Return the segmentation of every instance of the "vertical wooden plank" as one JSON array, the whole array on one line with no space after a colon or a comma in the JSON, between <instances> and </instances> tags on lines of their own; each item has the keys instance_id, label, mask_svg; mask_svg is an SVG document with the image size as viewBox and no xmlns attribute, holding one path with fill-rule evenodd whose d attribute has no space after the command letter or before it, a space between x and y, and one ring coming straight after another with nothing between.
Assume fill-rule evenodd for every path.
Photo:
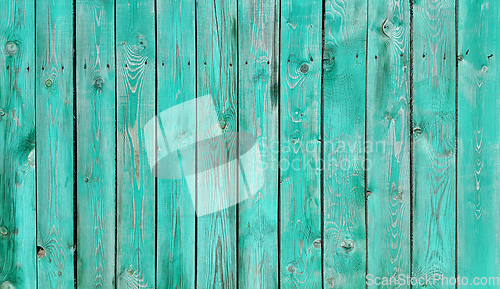
<instances>
[{"instance_id":1,"label":"vertical wooden plank","mask_svg":"<svg viewBox=\"0 0 500 289\"><path fill-rule=\"evenodd\" d=\"M409 74L410 68L410 23L410 13L409 1L385 0L370 2L368 20L367 109L367 137L366 150L367 156L366 173L368 197L367 201L368 267L368 278L372 280L376 277L396 277L410 275L410 181L409 154L410 100L409 96L410 88ZM379 287L367 279L369 287ZM410 288L407 283L401 288Z\"/></svg>"},{"instance_id":2,"label":"vertical wooden plank","mask_svg":"<svg viewBox=\"0 0 500 289\"><path fill-rule=\"evenodd\" d=\"M38 150L36 158L37 188L37 244L40 248L38 252L38 288L69 288L74 286L74 226L73 211L74 182L73 173L73 108L74 104L73 49L73 1L54 1L48 2L36 1L36 137Z\"/></svg>"},{"instance_id":3,"label":"vertical wooden plank","mask_svg":"<svg viewBox=\"0 0 500 289\"><path fill-rule=\"evenodd\" d=\"M500 79L498 60L500 56L500 6L498 1L483 1L459 0L458 47L459 58L458 69L458 185L457 189L458 199L458 240L457 257L458 276L467 277L471 285L474 277L493 277L497 277L500 266L500 257L498 245L500 214L498 210L500 182L498 175L500 168L500 161L497 156L500 148L500 105L498 96ZM496 283L491 283L483 288L500 288L498 278ZM459 286L459 288L468 288L471 286Z\"/></svg>"},{"instance_id":4,"label":"vertical wooden plank","mask_svg":"<svg viewBox=\"0 0 500 289\"><path fill-rule=\"evenodd\" d=\"M36 238L35 183L35 117L34 68L35 63L34 44L35 37L34 14L34 2L30 0L18 1L4 0L0 2L4 12L3 16L0 22L0 44L2 48L2 57L0 57L0 66L3 70L0 74L0 261L0 286L7 288L36 288Z\"/></svg>"},{"instance_id":5,"label":"vertical wooden plank","mask_svg":"<svg viewBox=\"0 0 500 289\"><path fill-rule=\"evenodd\" d=\"M346 1L326 1L325 7L324 88L324 146L325 171L324 176L324 243L325 288L361 288L365 286L366 261L365 201L364 165L365 151L364 147L365 135L365 92L367 0Z\"/></svg>"},{"instance_id":6,"label":"vertical wooden plank","mask_svg":"<svg viewBox=\"0 0 500 289\"><path fill-rule=\"evenodd\" d=\"M157 0L157 30L158 86L157 110L159 115L166 110L196 97L195 14L195 1L191 0L187 1L171 0L167 1ZM190 192L186 179L175 180L161 179L161 175L158 179L158 203L157 214L158 226L157 239L157 288L195 288L195 210L190 194L195 192ZM186 122L186 115L180 113L175 123L163 123L163 127L158 127L158 135L163 134L162 129L170 129L178 123ZM190 110L188 118L196 118L196 113ZM184 136L194 138L196 134ZM194 189L195 185L192 181L190 187Z\"/></svg>"},{"instance_id":7,"label":"vertical wooden plank","mask_svg":"<svg viewBox=\"0 0 500 289\"><path fill-rule=\"evenodd\" d=\"M281 142L280 165L280 198L281 230L280 239L281 245L280 268L281 284L282 288L318 288L322 286L321 237L321 191L320 187L321 163L321 85L322 63L322 2L317 0L309 1L282 0L281 5L281 88L281 117L280 138Z\"/></svg>"},{"instance_id":8,"label":"vertical wooden plank","mask_svg":"<svg viewBox=\"0 0 500 289\"><path fill-rule=\"evenodd\" d=\"M77 22L76 29L76 37L77 109L77 192L78 216L77 229L78 243L77 280L78 288L114 288L115 266L115 180L116 167L115 158L116 139L115 130L115 82L114 29L114 1L105 2L96 0L91 1L77 0L76 7Z\"/></svg>"},{"instance_id":9,"label":"vertical wooden plank","mask_svg":"<svg viewBox=\"0 0 500 289\"><path fill-rule=\"evenodd\" d=\"M414 2L413 7L413 102L412 117L413 137L412 160L414 208L413 213L413 261L412 268L413 276L418 278L438 274L448 278L455 276L455 233L456 209L455 205L456 189L456 170L455 99L456 72L455 37L455 0L423 0ZM435 288L451 288L455 286L440 285Z\"/></svg>"},{"instance_id":10,"label":"vertical wooden plank","mask_svg":"<svg viewBox=\"0 0 500 289\"><path fill-rule=\"evenodd\" d=\"M214 128L218 133L222 133L222 143L212 143L214 150L211 154L197 152L197 162L198 170L204 166L217 167L219 163L223 153L233 154L236 143L234 139L229 139L230 134L237 132L237 32L237 0L222 1L200 0L197 5L197 96L202 97L210 94L219 123L219 128ZM202 288L237 288L236 237L236 208L232 206L213 213L198 217L197 254L197 287ZM201 176L196 179L198 205L197 210L198 214L212 207L224 207L233 201L227 199L234 196L221 196L225 192L235 192L238 188L238 170L234 164L229 163L210 176ZM214 133L208 130L200 129L204 120L201 115L205 113L212 113L210 108L197 106L198 127L197 139L201 141L210 137L214 137ZM213 203L207 203L199 200L209 200Z\"/></svg>"},{"instance_id":11,"label":"vertical wooden plank","mask_svg":"<svg viewBox=\"0 0 500 289\"><path fill-rule=\"evenodd\" d=\"M156 97L155 92L155 9L154 1L124 0L116 0L116 50L117 72L117 228L117 288L152 288L156 287L155 278L155 213L155 179L148 163L147 155L146 140L156 136L144 135L143 129L146 123L155 116Z\"/></svg>"},{"instance_id":12,"label":"vertical wooden plank","mask_svg":"<svg viewBox=\"0 0 500 289\"><path fill-rule=\"evenodd\" d=\"M239 0L238 13L239 40L238 47L239 90L238 102L239 130L251 133L257 137L255 146L258 147L262 163L251 172L245 172L246 176L263 174L264 180L264 186L254 195L239 204L239 237L238 250L239 254L238 265L239 281L238 288L279 288L278 281L278 221L277 217L278 209L278 102L279 95L278 84L279 50L279 14L280 2L276 0ZM240 191L244 190L244 181L240 175ZM258 158L255 154L252 158Z\"/></svg>"}]
</instances>

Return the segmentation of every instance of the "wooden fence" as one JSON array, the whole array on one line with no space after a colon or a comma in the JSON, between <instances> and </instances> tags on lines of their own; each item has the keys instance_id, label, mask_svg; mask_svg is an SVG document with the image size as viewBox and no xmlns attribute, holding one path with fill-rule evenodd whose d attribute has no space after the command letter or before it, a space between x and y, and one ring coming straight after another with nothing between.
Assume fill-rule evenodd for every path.
<instances>
[{"instance_id":1,"label":"wooden fence","mask_svg":"<svg viewBox=\"0 0 500 289\"><path fill-rule=\"evenodd\" d=\"M411 288L407 281L397 286L376 283L376 277L421 278L438 274L448 278L467 277L470 285L452 283L416 284L413 288L469 288L476 277L500 277L499 227L500 219L500 71L500 1L487 0L163 0L0 0L1 13L0 26L0 134L0 288L27 288L366 288ZM144 125L162 111L205 95L212 95L221 133L248 132L257 137L256 144L267 164L263 172L264 184L258 192L238 204L212 214L196 216L187 178L172 180L156 178L148 162ZM241 177L230 169L227 176L213 176L213 181L221 184ZM205 121L194 112L182 117ZM194 196L209 194L197 185ZM489 279L486 288L500 288ZM165 130L175 125L167 122Z\"/></svg>"}]
</instances>

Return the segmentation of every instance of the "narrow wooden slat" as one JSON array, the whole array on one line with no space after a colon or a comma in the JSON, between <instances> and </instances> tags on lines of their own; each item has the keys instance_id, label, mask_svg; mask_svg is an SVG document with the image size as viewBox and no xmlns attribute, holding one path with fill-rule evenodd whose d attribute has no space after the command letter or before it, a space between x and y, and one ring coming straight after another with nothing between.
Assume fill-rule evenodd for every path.
<instances>
[{"instance_id":1,"label":"narrow wooden slat","mask_svg":"<svg viewBox=\"0 0 500 289\"><path fill-rule=\"evenodd\" d=\"M413 143L412 153L413 193L413 258L412 271L414 276L418 278L438 274L449 278L455 276L455 224L456 170L455 103L456 68L455 41L455 0L423 0L414 3L413 10L413 107L412 111ZM440 285L435 288L451 288L455 286Z\"/></svg>"},{"instance_id":2,"label":"narrow wooden slat","mask_svg":"<svg viewBox=\"0 0 500 289\"><path fill-rule=\"evenodd\" d=\"M364 164L365 118L365 91L367 4L366 0L344 2L330 1L325 2L324 92L324 158L325 162L324 183L324 244L325 288L361 288L365 286L366 259L365 204Z\"/></svg>"},{"instance_id":3,"label":"narrow wooden slat","mask_svg":"<svg viewBox=\"0 0 500 289\"><path fill-rule=\"evenodd\" d=\"M36 255L35 166L35 99L34 86L35 82L34 67L35 63L34 44L35 37L34 14L34 2L30 0L19 1L3 0L0 4L4 11L0 23L0 41L2 49L0 81L0 286L7 288L36 288Z\"/></svg>"},{"instance_id":4,"label":"narrow wooden slat","mask_svg":"<svg viewBox=\"0 0 500 289\"><path fill-rule=\"evenodd\" d=\"M498 1L483 1L459 0L458 47L459 58L458 69L458 185L457 189L458 199L458 229L457 266L459 276L468 278L469 284L474 282L474 277L486 277L488 282L496 281L483 288L499 288L500 284L497 279L490 280L490 277L498 277L500 266L500 255L498 244L500 214L498 209L500 184L498 176L500 165L498 154L500 147L500 106L498 94L500 87L499 63L500 51L500 6ZM458 288L472 288L470 284Z\"/></svg>"},{"instance_id":5,"label":"narrow wooden slat","mask_svg":"<svg viewBox=\"0 0 500 289\"><path fill-rule=\"evenodd\" d=\"M48 2L36 1L36 140L38 148L36 158L37 190L37 245L40 247L38 251L38 288L70 288L74 286L74 226L73 200L74 194L73 161L73 108L74 104L73 51L73 1L58 1Z\"/></svg>"},{"instance_id":6,"label":"narrow wooden slat","mask_svg":"<svg viewBox=\"0 0 500 289\"><path fill-rule=\"evenodd\" d=\"M115 148L116 144L115 127L115 76L114 33L114 2L92 1L77 0L76 6L77 20L76 30L77 116L77 194L78 218L77 225L78 249L77 282L78 288L113 288L115 273L115 164Z\"/></svg>"},{"instance_id":7,"label":"narrow wooden slat","mask_svg":"<svg viewBox=\"0 0 500 289\"><path fill-rule=\"evenodd\" d=\"M322 288L321 237L321 192L320 188L321 162L321 83L322 61L322 2L317 0L300 2L289 0L282 0L281 5L281 60L280 67L281 97L280 101L281 117L280 138L281 142L280 169L280 210L281 214L280 231L280 272L282 288Z\"/></svg>"},{"instance_id":8,"label":"narrow wooden slat","mask_svg":"<svg viewBox=\"0 0 500 289\"><path fill-rule=\"evenodd\" d=\"M158 115L168 109L187 101L194 99L196 95L195 16L195 1L157 0L157 25L158 91L157 105ZM189 187L195 188L194 182L188 186L186 179L173 180L161 179L161 174L158 183L158 203L157 214L158 226L157 239L157 282L158 288L195 288L195 214L194 205L190 194L194 195L195 191L190 192ZM163 127L158 127L158 137L161 138L164 133L162 129L169 130L181 123L187 122L189 118L196 118L196 112L190 111L185 114L179 114L175 122L169 123L163 123ZM184 134L179 140L188 138L192 140L196 137L195 132Z\"/></svg>"},{"instance_id":9,"label":"narrow wooden slat","mask_svg":"<svg viewBox=\"0 0 500 289\"><path fill-rule=\"evenodd\" d=\"M116 0L116 35L117 89L117 221L117 288L152 288L156 287L155 274L155 213L155 179L148 162L147 151L152 149L146 147L147 140L155 139L155 135L145 135L143 129L146 123L155 116L156 99L155 94L155 9L154 1L124 0Z\"/></svg>"},{"instance_id":10,"label":"narrow wooden slat","mask_svg":"<svg viewBox=\"0 0 500 289\"><path fill-rule=\"evenodd\" d=\"M236 141L229 136L237 131L237 25L237 0L220 1L200 0L197 4L197 93L198 98L210 95L214 108L197 106L197 140L201 141L217 135L222 135L209 144L213 150L208 153L197 152L197 161L198 175L204 167L216 168L211 175L201 175L196 179L198 204L197 209L198 216L197 255L197 287L202 288L237 288L237 269L236 256L237 252L236 233L236 211L235 206L227 207L234 202L234 193L238 188L238 169L234 163L220 163L222 156L227 153L234 157ZM208 127L202 115L211 113L216 114L220 124L212 124ZM210 212L215 208L225 208L209 214L199 215L203 212Z\"/></svg>"},{"instance_id":11,"label":"narrow wooden slat","mask_svg":"<svg viewBox=\"0 0 500 289\"><path fill-rule=\"evenodd\" d=\"M370 288L380 288L372 281L376 277L397 278L410 275L410 213L411 209L410 196L409 156L410 148L409 138L410 116L410 61L410 24L409 1L384 0L370 2L369 9L367 75L367 141L366 145L367 159L366 169L367 179L366 189L369 193L367 204L368 252L368 284ZM409 288L409 284L405 284L402 288Z\"/></svg>"},{"instance_id":12,"label":"narrow wooden slat","mask_svg":"<svg viewBox=\"0 0 500 289\"><path fill-rule=\"evenodd\" d=\"M262 161L251 171L246 172L244 177L240 175L240 192L244 191L245 181L258 184L260 177L263 177L263 186L252 196L240 203L239 208L239 237L238 250L239 256L238 263L239 281L238 288L279 288L278 281L278 241L277 237L278 225L277 213L278 209L278 101L279 97L278 82L279 54L279 14L280 2L275 0L240 0L238 5L239 41L238 46L239 92L238 99L239 131L251 133L257 137L255 145L259 150L249 157Z\"/></svg>"}]
</instances>

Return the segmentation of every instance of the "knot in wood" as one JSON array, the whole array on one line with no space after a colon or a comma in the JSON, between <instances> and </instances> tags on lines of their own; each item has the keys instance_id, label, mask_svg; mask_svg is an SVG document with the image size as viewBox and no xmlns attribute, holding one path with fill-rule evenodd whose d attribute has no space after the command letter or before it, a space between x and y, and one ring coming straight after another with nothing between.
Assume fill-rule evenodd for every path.
<instances>
[{"instance_id":1,"label":"knot in wood","mask_svg":"<svg viewBox=\"0 0 500 289\"><path fill-rule=\"evenodd\" d=\"M309 70L309 65L304 63L304 64L301 65L300 70L301 73L306 74Z\"/></svg>"},{"instance_id":2,"label":"knot in wood","mask_svg":"<svg viewBox=\"0 0 500 289\"><path fill-rule=\"evenodd\" d=\"M18 50L17 44L14 42L12 41L8 41L5 46L5 50L8 55L12 56L16 54L17 54Z\"/></svg>"},{"instance_id":3,"label":"knot in wood","mask_svg":"<svg viewBox=\"0 0 500 289\"><path fill-rule=\"evenodd\" d=\"M418 127L417 127L415 128L414 129L414 133L418 135L422 134L422 129Z\"/></svg>"},{"instance_id":4,"label":"knot in wood","mask_svg":"<svg viewBox=\"0 0 500 289\"><path fill-rule=\"evenodd\" d=\"M99 89L103 87L104 80L100 77L97 77L94 81L94 86Z\"/></svg>"},{"instance_id":5,"label":"knot in wood","mask_svg":"<svg viewBox=\"0 0 500 289\"><path fill-rule=\"evenodd\" d=\"M46 252L43 247L37 246L37 257L42 258L44 258L46 256Z\"/></svg>"},{"instance_id":6,"label":"knot in wood","mask_svg":"<svg viewBox=\"0 0 500 289\"><path fill-rule=\"evenodd\" d=\"M313 247L317 249L321 248L321 239L318 239L314 240L312 246L313 244Z\"/></svg>"},{"instance_id":7,"label":"knot in wood","mask_svg":"<svg viewBox=\"0 0 500 289\"><path fill-rule=\"evenodd\" d=\"M348 239L341 241L341 248L346 252L351 252L354 247L354 242L352 240Z\"/></svg>"},{"instance_id":8,"label":"knot in wood","mask_svg":"<svg viewBox=\"0 0 500 289\"><path fill-rule=\"evenodd\" d=\"M293 274L296 270L296 269L293 265L289 265L287 268L287 271Z\"/></svg>"},{"instance_id":9,"label":"knot in wood","mask_svg":"<svg viewBox=\"0 0 500 289\"><path fill-rule=\"evenodd\" d=\"M8 281L6 281L2 284L1 289L15 289L15 286L11 285L13 284Z\"/></svg>"},{"instance_id":10,"label":"knot in wood","mask_svg":"<svg viewBox=\"0 0 500 289\"><path fill-rule=\"evenodd\" d=\"M458 55L457 57L458 61L463 61L464 59L462 55Z\"/></svg>"},{"instance_id":11,"label":"knot in wood","mask_svg":"<svg viewBox=\"0 0 500 289\"><path fill-rule=\"evenodd\" d=\"M5 110L4 112L1 108L0 110L0 117L5 116Z\"/></svg>"},{"instance_id":12,"label":"knot in wood","mask_svg":"<svg viewBox=\"0 0 500 289\"><path fill-rule=\"evenodd\" d=\"M51 79L47 79L45 82L45 86L48 88L52 86L53 85L53 81Z\"/></svg>"},{"instance_id":13,"label":"knot in wood","mask_svg":"<svg viewBox=\"0 0 500 289\"><path fill-rule=\"evenodd\" d=\"M3 236L7 236L8 234L8 230L5 226L1 225L3 226L0 226L0 235Z\"/></svg>"}]
</instances>

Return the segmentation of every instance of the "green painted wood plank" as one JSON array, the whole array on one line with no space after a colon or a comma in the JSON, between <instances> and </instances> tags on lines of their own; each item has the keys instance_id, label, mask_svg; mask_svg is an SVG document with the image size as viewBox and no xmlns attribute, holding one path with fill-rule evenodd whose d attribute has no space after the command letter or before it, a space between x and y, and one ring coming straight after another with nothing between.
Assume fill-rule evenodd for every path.
<instances>
[{"instance_id":1,"label":"green painted wood plank","mask_svg":"<svg viewBox=\"0 0 500 289\"><path fill-rule=\"evenodd\" d=\"M74 286L74 260L75 246L73 233L74 229L73 208L74 187L73 168L73 95L74 90L73 83L73 1L42 2L37 0L36 6L36 140L38 148L36 158L37 192L37 244L40 248L38 255L38 288L69 288Z\"/></svg>"},{"instance_id":2,"label":"green painted wood plank","mask_svg":"<svg viewBox=\"0 0 500 289\"><path fill-rule=\"evenodd\" d=\"M345 2L329 1L325 3L324 91L324 158L325 162L324 183L324 260L325 272L324 276L325 288L361 288L365 286L366 261L365 201L364 165L365 117L365 74L366 64L367 0L358 0Z\"/></svg>"},{"instance_id":3,"label":"green painted wood plank","mask_svg":"<svg viewBox=\"0 0 500 289\"><path fill-rule=\"evenodd\" d=\"M288 0L282 0L281 5L281 58L280 69L281 97L280 101L281 117L280 137L281 141L280 170L280 218L280 240L281 244L280 259L281 288L320 288L322 283L321 272L321 198L320 181L321 171L321 85L322 63L322 2L317 0L300 2Z\"/></svg>"},{"instance_id":4,"label":"green painted wood plank","mask_svg":"<svg viewBox=\"0 0 500 289\"><path fill-rule=\"evenodd\" d=\"M117 288L152 288L156 287L155 272L155 216L156 212L155 203L155 179L148 162L147 156L146 139L156 137L144 134L143 129L146 123L155 116L156 97L155 92L155 5L153 1L125 0L118 0L116 4L116 51L117 73L117 208Z\"/></svg>"},{"instance_id":5,"label":"green painted wood plank","mask_svg":"<svg viewBox=\"0 0 500 289\"><path fill-rule=\"evenodd\" d=\"M456 75L455 34L455 1L445 0L423 0L414 2L413 11L413 78L414 84L412 93L413 105L412 117L413 137L412 159L414 208L413 219L413 255L412 274L418 278L438 274L448 277L455 276L455 223L456 212L455 208L456 186L455 163L456 148L455 125L455 79ZM435 288L451 288L455 286L440 285Z\"/></svg>"},{"instance_id":6,"label":"green painted wood plank","mask_svg":"<svg viewBox=\"0 0 500 289\"><path fill-rule=\"evenodd\" d=\"M196 94L195 17L195 1L157 1L157 25L158 91L157 106L158 114L174 106L195 98ZM195 212L188 184L185 178L180 180L170 180L158 178L158 199L157 218L158 222L157 243L157 288L195 288ZM185 115L178 115L177 122L184 123L188 120ZM163 129L168 130L177 123L163 123ZM158 127L158 137L163 134L162 127ZM190 187L195 188L193 180ZM195 131L190 137L195 137ZM190 112L191 114L195 116L195 112Z\"/></svg>"},{"instance_id":7,"label":"green painted wood plank","mask_svg":"<svg viewBox=\"0 0 500 289\"><path fill-rule=\"evenodd\" d=\"M77 0L76 6L77 16L76 34L77 112L77 203L78 208L77 235L78 241L77 260L77 288L114 288L115 268L115 175L116 171L115 154L116 139L115 130L115 87L114 2L90 1Z\"/></svg>"},{"instance_id":8,"label":"green painted wood plank","mask_svg":"<svg viewBox=\"0 0 500 289\"><path fill-rule=\"evenodd\" d=\"M0 60L1 71L0 76L0 287L11 288L36 288L36 216L35 205L36 191L34 162L35 142L35 99L34 86L35 82L34 67L35 63L34 44L35 35L34 10L34 2L30 0L19 1L3 0L0 4L4 11L3 17L0 21L0 42L2 46L2 56Z\"/></svg>"},{"instance_id":9,"label":"green painted wood plank","mask_svg":"<svg viewBox=\"0 0 500 289\"><path fill-rule=\"evenodd\" d=\"M476 277L497 277L500 266L500 258L498 242L500 215L498 211L500 182L498 175L500 168L500 161L497 156L500 145L500 131L498 125L500 118L500 105L498 96L500 79L499 72L500 42L499 38L500 8L498 1L483 1L459 0L458 47L459 58L458 71L458 182L457 186L458 228L457 266L459 276L467 278L471 285ZM500 288L498 280L495 284L491 283L483 288ZM458 288L471 288L470 284Z\"/></svg>"},{"instance_id":10,"label":"green painted wood plank","mask_svg":"<svg viewBox=\"0 0 500 289\"><path fill-rule=\"evenodd\" d=\"M231 162L218 167L221 157L226 153L233 157L235 152L236 142L234 138L230 138L230 134L237 131L237 27L237 0L221 1L199 0L197 4L197 98L211 94L216 116L220 123L215 125L214 130L200 129L202 124L206 125L203 115L213 113L206 107L197 106L197 139L202 140L222 134L222 140L210 144L215 150L211 152L197 152L197 171L204 167L217 168L210 175L200 175L200 171L196 180L197 194L198 233L197 238L197 287L202 288L237 288L237 269L236 256L237 252L236 237L236 207L229 205L234 203L234 195L224 195L234 193L238 188L238 168ZM227 208L209 214L201 215L205 211L223 207Z\"/></svg>"},{"instance_id":11,"label":"green painted wood plank","mask_svg":"<svg viewBox=\"0 0 500 289\"><path fill-rule=\"evenodd\" d=\"M376 277L397 277L410 275L410 213L411 209L410 196L409 157L410 145L409 141L410 113L410 50L410 13L409 1L384 0L370 2L368 14L367 103L367 141L366 145L367 159L366 170L368 198L367 204L368 266L368 276L371 280ZM379 288L375 282L369 282L370 288ZM407 283L399 288L410 288Z\"/></svg>"},{"instance_id":12,"label":"green painted wood plank","mask_svg":"<svg viewBox=\"0 0 500 289\"><path fill-rule=\"evenodd\" d=\"M241 0L238 4L238 32L239 38L238 49L239 88L238 102L239 130L254 134L257 138L255 145L259 148L250 158L261 159L261 163L251 171L245 173L246 180L257 185L260 174L263 174L263 187L252 196L240 203L239 208L239 238L238 251L239 255L238 264L239 281L238 288L279 288L278 281L278 196L278 103L279 93L278 86L279 52L279 14L280 2L275 0ZM240 191L244 191L245 179L240 175Z\"/></svg>"}]
</instances>

